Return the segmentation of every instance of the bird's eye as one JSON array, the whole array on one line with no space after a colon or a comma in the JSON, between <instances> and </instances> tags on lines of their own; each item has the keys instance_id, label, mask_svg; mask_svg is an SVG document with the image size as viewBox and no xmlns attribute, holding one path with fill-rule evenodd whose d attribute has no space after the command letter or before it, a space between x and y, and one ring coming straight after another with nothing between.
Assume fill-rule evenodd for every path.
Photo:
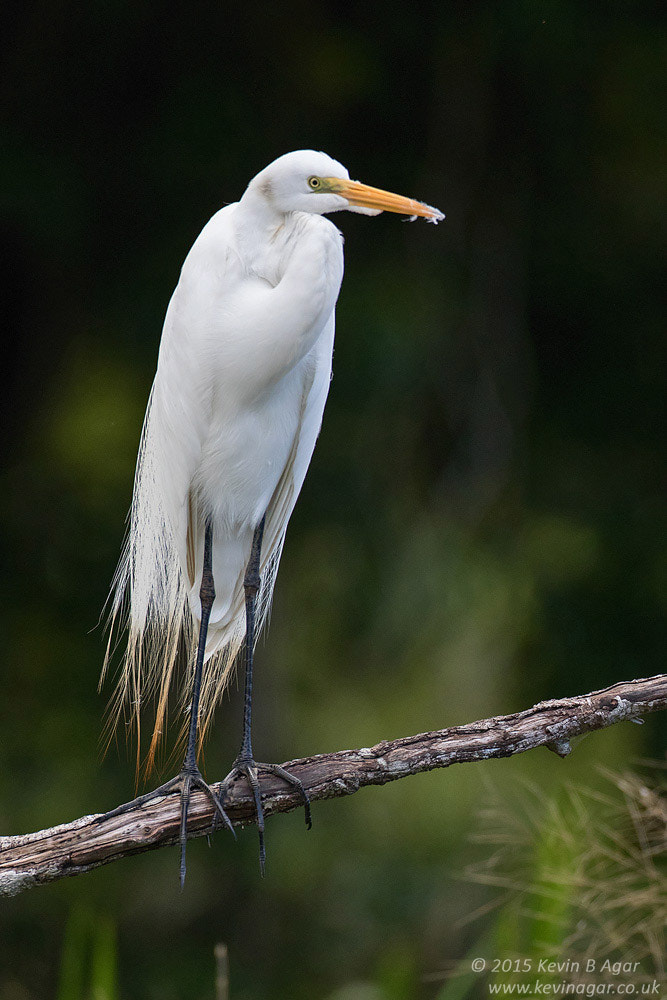
<instances>
[{"instance_id":1,"label":"bird's eye","mask_svg":"<svg viewBox=\"0 0 667 1000\"><path fill-rule=\"evenodd\" d=\"M316 190L320 188L321 184L321 179L315 176L311 176L307 182L309 186L312 190Z\"/></svg>"}]
</instances>

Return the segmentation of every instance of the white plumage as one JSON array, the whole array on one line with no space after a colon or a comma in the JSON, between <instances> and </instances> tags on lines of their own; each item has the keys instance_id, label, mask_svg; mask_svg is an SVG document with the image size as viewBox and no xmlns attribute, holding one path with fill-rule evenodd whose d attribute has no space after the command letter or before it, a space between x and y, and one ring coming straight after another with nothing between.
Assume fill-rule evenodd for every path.
<instances>
[{"instance_id":1,"label":"white plumage","mask_svg":"<svg viewBox=\"0 0 667 1000\"><path fill-rule=\"evenodd\" d=\"M152 760L162 730L182 634L192 654L199 622L205 523L209 518L214 532L212 568L216 594L207 635L200 710L200 740L206 732L245 635L244 578L254 531L266 514L261 556L260 624L266 617L289 518L304 481L320 427L331 376L335 306L343 274L342 236L323 213L346 209L372 214L387 209L437 220L443 215L431 207L350 181L346 168L321 152L298 151L275 160L251 182L241 200L222 209L207 223L187 256L166 314L157 368L141 439L127 542L114 581L112 623L121 621L127 599L128 646L114 702L116 720L127 705L138 728L140 708L147 698L157 696L157 719L149 756ZM183 671L182 706L191 701L192 670Z\"/></svg>"}]
</instances>

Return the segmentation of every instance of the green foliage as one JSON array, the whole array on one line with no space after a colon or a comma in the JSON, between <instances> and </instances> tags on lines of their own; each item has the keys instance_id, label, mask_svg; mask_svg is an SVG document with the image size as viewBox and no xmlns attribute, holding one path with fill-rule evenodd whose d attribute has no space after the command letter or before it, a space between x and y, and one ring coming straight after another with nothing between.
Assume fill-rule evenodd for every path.
<instances>
[{"instance_id":1,"label":"green foliage","mask_svg":"<svg viewBox=\"0 0 667 1000\"><path fill-rule=\"evenodd\" d=\"M546 795L536 786L505 802L490 789L478 839L488 847L487 858L468 869L467 876L502 891L491 953L511 961L533 960L529 969L499 969L490 977L496 982L534 981L539 960L570 962L573 968L540 973L541 982L562 981L564 975L583 981L586 957L597 960L597 981L603 982L602 960L638 963L634 983L659 981L665 972L667 913L667 856L664 849L667 814L667 790L662 773L605 773L602 785L594 789L583 786L564 788L558 795Z\"/></svg>"},{"instance_id":2,"label":"green foliage","mask_svg":"<svg viewBox=\"0 0 667 1000\"><path fill-rule=\"evenodd\" d=\"M57 1000L118 1000L116 929L114 923L109 917L89 912L79 905L74 905L66 926L62 949L60 976Z\"/></svg>"}]
</instances>

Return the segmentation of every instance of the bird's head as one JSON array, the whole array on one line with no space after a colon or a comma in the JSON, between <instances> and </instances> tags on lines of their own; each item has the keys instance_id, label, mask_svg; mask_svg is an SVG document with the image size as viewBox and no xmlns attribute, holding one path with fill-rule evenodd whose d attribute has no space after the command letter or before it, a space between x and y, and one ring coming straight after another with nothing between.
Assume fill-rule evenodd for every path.
<instances>
[{"instance_id":1,"label":"bird's head","mask_svg":"<svg viewBox=\"0 0 667 1000\"><path fill-rule=\"evenodd\" d=\"M383 211L390 211L414 217L421 216L434 223L443 220L445 215L435 208L417 201L351 180L347 168L324 153L311 150L301 150L288 153L273 161L251 181L246 194L262 197L276 211L283 214L299 211L314 214L322 214L345 210L371 215L376 215Z\"/></svg>"}]
</instances>

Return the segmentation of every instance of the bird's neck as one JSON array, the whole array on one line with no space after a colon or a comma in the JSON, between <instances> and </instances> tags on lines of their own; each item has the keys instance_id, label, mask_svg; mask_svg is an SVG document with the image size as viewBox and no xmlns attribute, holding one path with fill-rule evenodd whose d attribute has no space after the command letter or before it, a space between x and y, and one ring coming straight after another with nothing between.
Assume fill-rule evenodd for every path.
<instances>
[{"instance_id":1,"label":"bird's neck","mask_svg":"<svg viewBox=\"0 0 667 1000\"><path fill-rule=\"evenodd\" d=\"M279 229L286 222L284 213L277 211L271 202L261 193L250 187L246 191L238 204L235 220L238 230L246 231L254 236L270 237L271 233Z\"/></svg>"},{"instance_id":2,"label":"bird's neck","mask_svg":"<svg viewBox=\"0 0 667 1000\"><path fill-rule=\"evenodd\" d=\"M258 192L248 189L238 203L234 217L234 225L238 247L247 267L272 281L273 276L269 274L264 275L264 259L268 253L275 264L277 244L281 244L288 216L278 211Z\"/></svg>"}]
</instances>

